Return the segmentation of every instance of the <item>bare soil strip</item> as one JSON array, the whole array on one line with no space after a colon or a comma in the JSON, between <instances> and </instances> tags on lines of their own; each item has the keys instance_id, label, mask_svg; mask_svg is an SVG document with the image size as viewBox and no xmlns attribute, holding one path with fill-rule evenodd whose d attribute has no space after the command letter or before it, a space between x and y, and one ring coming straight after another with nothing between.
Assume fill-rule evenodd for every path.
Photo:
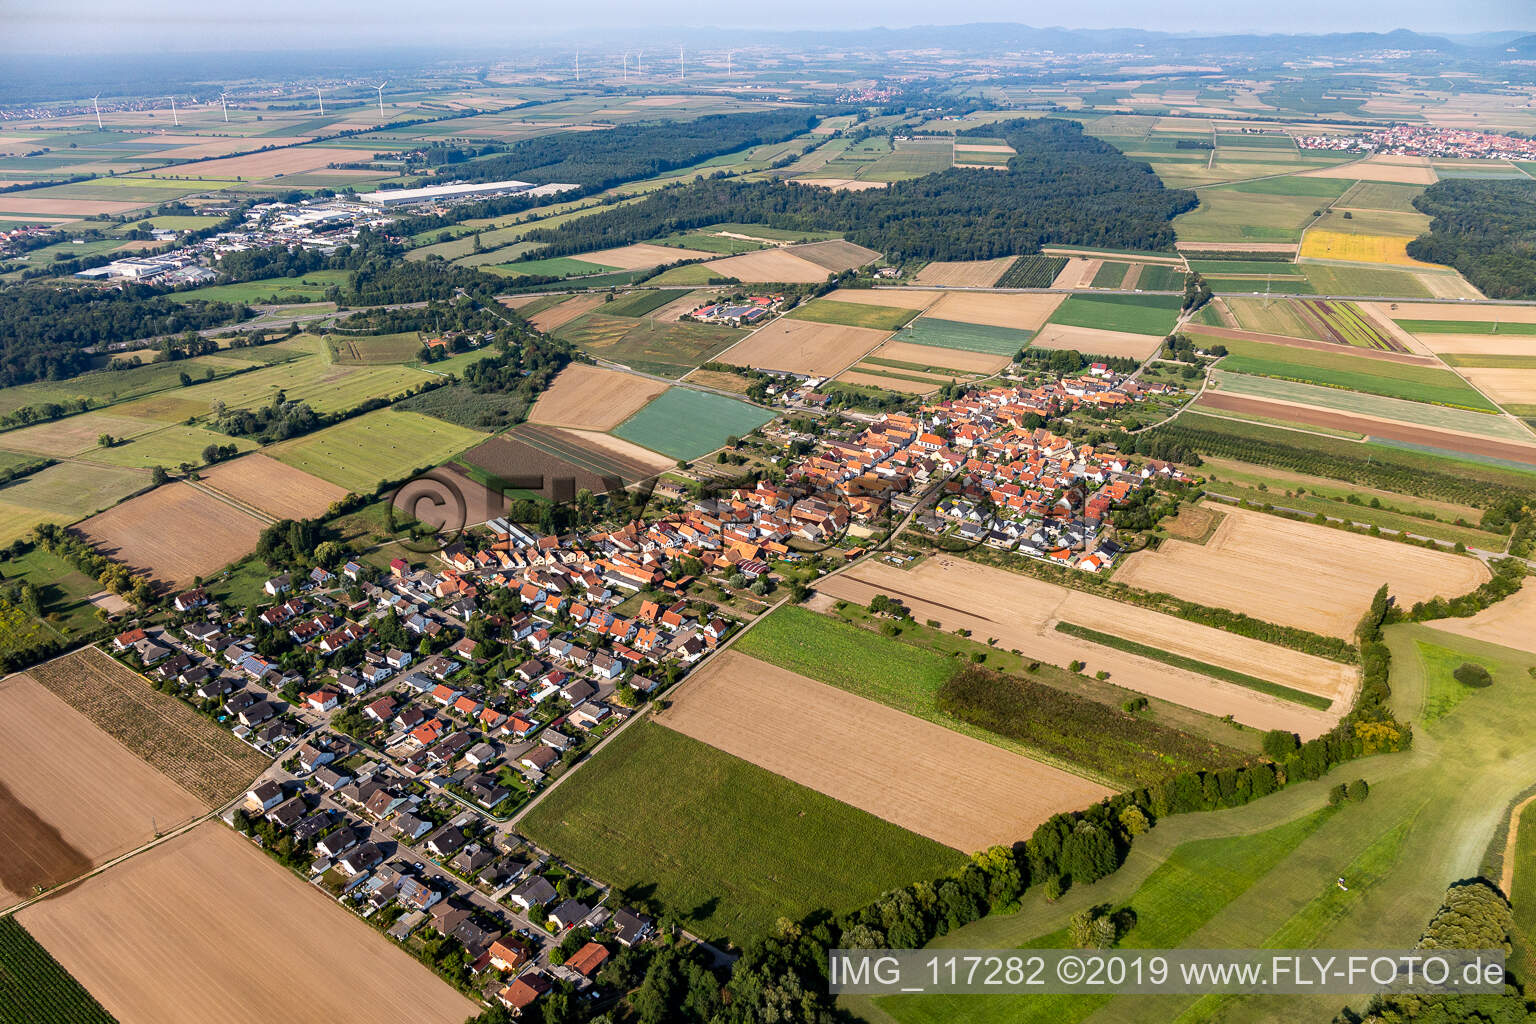
<instances>
[{"instance_id":1,"label":"bare soil strip","mask_svg":"<svg viewBox=\"0 0 1536 1024\"><path fill-rule=\"evenodd\" d=\"M937 620L945 630L970 629L973 636L1063 667L1078 659L1087 663L1086 672L1109 671L1111 683L1219 717L1231 714L1238 722L1258 728L1286 728L1309 738L1330 729L1338 714L1318 710L1057 632L1054 624L1066 621L1334 699L1339 710L1355 679L1350 667L1086 593L1070 590L1027 575L936 555L907 572L874 560L817 583L819 593L863 604L879 593L900 597L918 621Z\"/></svg>"},{"instance_id":2,"label":"bare soil strip","mask_svg":"<svg viewBox=\"0 0 1536 1024\"><path fill-rule=\"evenodd\" d=\"M1031 342L1031 347L1041 349L1070 349L1085 354L1145 359L1158 350L1162 343L1161 337L1050 323L1038 333Z\"/></svg>"},{"instance_id":3,"label":"bare soil strip","mask_svg":"<svg viewBox=\"0 0 1536 1024\"><path fill-rule=\"evenodd\" d=\"M741 654L729 650L713 660L679 692L671 707L655 716L659 723L919 834L967 852L1017 840L1053 814L1085 806L1109 794L1108 789L1067 772Z\"/></svg>"},{"instance_id":4,"label":"bare soil strip","mask_svg":"<svg viewBox=\"0 0 1536 1024\"><path fill-rule=\"evenodd\" d=\"M214 1020L239 1024L365 1020L378 1024L457 1024L480 1009L383 936L284 869L224 825L212 821L116 866L57 896L32 905L18 915L21 924L122 1024L201 1024Z\"/></svg>"}]
</instances>

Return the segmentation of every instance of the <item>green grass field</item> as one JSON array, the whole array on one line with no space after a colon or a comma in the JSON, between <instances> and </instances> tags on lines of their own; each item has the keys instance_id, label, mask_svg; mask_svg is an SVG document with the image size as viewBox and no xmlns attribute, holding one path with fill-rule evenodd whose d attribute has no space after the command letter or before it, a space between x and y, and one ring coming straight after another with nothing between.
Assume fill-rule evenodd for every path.
<instances>
[{"instance_id":1,"label":"green grass field","mask_svg":"<svg viewBox=\"0 0 1536 1024\"><path fill-rule=\"evenodd\" d=\"M1446 369L1367 358L1348 354L1237 339L1222 339L1230 354L1219 363L1224 371L1293 380L1414 401L1491 411L1496 408L1458 375Z\"/></svg>"},{"instance_id":2,"label":"green grass field","mask_svg":"<svg viewBox=\"0 0 1536 1024\"><path fill-rule=\"evenodd\" d=\"M1029 345L1033 332L1025 330L944 320L925 316L898 332L892 340L939 348L956 349L1011 357Z\"/></svg>"},{"instance_id":3,"label":"green grass field","mask_svg":"<svg viewBox=\"0 0 1536 1024\"><path fill-rule=\"evenodd\" d=\"M1375 267L1306 263L1302 268L1315 293L1329 295L1374 296L1412 298L1430 297L1430 291L1415 274L1402 270Z\"/></svg>"},{"instance_id":4,"label":"green grass field","mask_svg":"<svg viewBox=\"0 0 1536 1024\"><path fill-rule=\"evenodd\" d=\"M1240 182L1225 186L1220 190L1250 195L1296 197L1314 199L1334 199L1344 194L1351 184L1346 179L1310 178L1287 175L1280 177L1266 178L1252 181Z\"/></svg>"},{"instance_id":5,"label":"green grass field","mask_svg":"<svg viewBox=\"0 0 1536 1024\"><path fill-rule=\"evenodd\" d=\"M823 298L819 298L795 308L786 315L789 319L866 328L888 331L894 331L911 321L917 314L908 309L844 302Z\"/></svg>"},{"instance_id":6,"label":"green grass field","mask_svg":"<svg viewBox=\"0 0 1536 1024\"><path fill-rule=\"evenodd\" d=\"M504 265L511 276L540 276L571 277L595 275L620 271L621 268L614 267L572 257L553 257L547 259L524 261Z\"/></svg>"},{"instance_id":7,"label":"green grass field","mask_svg":"<svg viewBox=\"0 0 1536 1024\"><path fill-rule=\"evenodd\" d=\"M1290 262L1253 260L1210 260L1190 259L1189 264L1191 269L1206 276L1237 275L1292 276L1300 277L1303 271L1301 266Z\"/></svg>"},{"instance_id":8,"label":"green grass field","mask_svg":"<svg viewBox=\"0 0 1536 1024\"><path fill-rule=\"evenodd\" d=\"M44 618L49 626L67 637L93 631L99 626L94 607L87 599L102 589L97 581L88 577L60 558L35 545L17 558L0 561L0 578L7 580L26 580L37 589Z\"/></svg>"},{"instance_id":9,"label":"green grass field","mask_svg":"<svg viewBox=\"0 0 1536 1024\"><path fill-rule=\"evenodd\" d=\"M1253 835L1191 841L1175 848L1127 900L1111 904L1116 910L1127 907L1134 911L1137 924L1120 946L1127 949L1176 948L1230 903L1252 889L1321 827L1333 812L1321 810ZM879 998L878 1005L902 1024L939 1024L946 1021L1057 1024L1080 1021L1110 1001L1112 997L1093 993L1032 997L993 995L896 996ZM1063 948L1070 945L1064 929L1038 935L1020 944L1024 948Z\"/></svg>"},{"instance_id":10,"label":"green grass field","mask_svg":"<svg viewBox=\"0 0 1536 1024\"><path fill-rule=\"evenodd\" d=\"M773 414L748 403L686 388L671 387L613 430L614 435L678 460L692 460L723 446L729 436L742 436L773 419Z\"/></svg>"},{"instance_id":11,"label":"green grass field","mask_svg":"<svg viewBox=\"0 0 1536 1024\"><path fill-rule=\"evenodd\" d=\"M122 370L100 370L61 381L38 382L0 389L0 416L24 407L89 397L97 406L109 405L180 387L180 376L183 372L200 384L210 371L215 379L249 369L250 363L222 354L168 362L156 362ZM240 350L260 353L265 349ZM293 353L283 353L283 358L292 358Z\"/></svg>"},{"instance_id":12,"label":"green grass field","mask_svg":"<svg viewBox=\"0 0 1536 1024\"><path fill-rule=\"evenodd\" d=\"M72 521L113 505L128 495L149 487L148 474L138 470L74 462L61 462L0 488L0 502L36 510L57 521Z\"/></svg>"},{"instance_id":13,"label":"green grass field","mask_svg":"<svg viewBox=\"0 0 1536 1024\"><path fill-rule=\"evenodd\" d=\"M1425 186L1382 183L1361 181L1341 197L1337 205L1341 208L1382 210L1392 212L1413 213L1412 199L1423 193Z\"/></svg>"},{"instance_id":14,"label":"green grass field","mask_svg":"<svg viewBox=\"0 0 1536 1024\"><path fill-rule=\"evenodd\" d=\"M1300 242L1302 230L1317 210L1328 202L1327 197L1293 196L1283 194L1239 191L1240 186L1217 186L1199 191L1200 205L1195 209L1176 218L1174 223L1180 241L1221 242ZM1326 182L1330 179L1307 179Z\"/></svg>"},{"instance_id":15,"label":"green grass field","mask_svg":"<svg viewBox=\"0 0 1536 1024\"><path fill-rule=\"evenodd\" d=\"M890 888L936 877L963 864L965 858L955 851L647 720L630 727L524 817L519 828L535 843L631 896L652 899L679 917L690 931L711 938L725 937L741 946L770 932L779 916L796 919L816 909L845 910L860 906Z\"/></svg>"},{"instance_id":16,"label":"green grass field","mask_svg":"<svg viewBox=\"0 0 1536 1024\"><path fill-rule=\"evenodd\" d=\"M698 251L710 252L725 255L736 255L761 249L766 247L766 243L746 239L726 237L705 231L674 234L653 240L654 244L671 246Z\"/></svg>"},{"instance_id":17,"label":"green grass field","mask_svg":"<svg viewBox=\"0 0 1536 1024\"><path fill-rule=\"evenodd\" d=\"M382 480L397 480L414 469L435 465L482 441L487 435L415 412L382 409L353 418L307 436L273 446L266 453L287 464L358 493L371 493Z\"/></svg>"},{"instance_id":18,"label":"green grass field","mask_svg":"<svg viewBox=\"0 0 1536 1024\"><path fill-rule=\"evenodd\" d=\"M1124 294L1120 295L1074 295L1067 297L1050 318L1050 323L1148 335L1166 335L1176 321L1181 299L1177 296Z\"/></svg>"},{"instance_id":19,"label":"green grass field","mask_svg":"<svg viewBox=\"0 0 1536 1024\"><path fill-rule=\"evenodd\" d=\"M1138 924L1120 943L1127 948L1251 949L1262 948L1388 949L1412 947L1442 899L1449 881L1481 875L1488 845L1511 800L1536 778L1536 752L1517 739L1536 724L1536 691L1527 672L1536 655L1443 633L1429 625L1388 626L1394 713L1424 736L1409 752L1360 759L1312 781L1232 810L1169 816L1136 842L1130 857L1118 873L1048 904L1037 889L1025 897L1020 912L983 919L936 940L933 947L1007 949L1066 945L1065 924L1074 912L1093 905L1131 906ZM1255 1024L1259 1022L1332 1019L1344 1005L1363 1011L1365 996L1256 996L983 997L909 996L879 999L875 1006L900 1024L1069 1023L1084 1020L1168 1020ZM1494 685L1471 693L1428 722L1423 713L1430 682L1417 651L1421 641L1451 652L1446 661L1478 660L1492 669ZM1324 807L1328 786L1357 778L1369 780L1369 799L1330 811ZM869 1004L849 1000L850 1010Z\"/></svg>"},{"instance_id":20,"label":"green grass field","mask_svg":"<svg viewBox=\"0 0 1536 1024\"><path fill-rule=\"evenodd\" d=\"M1107 261L1102 264L1092 279L1091 287L1098 289L1115 289L1120 287L1130 267L1130 263Z\"/></svg>"},{"instance_id":21,"label":"green grass field","mask_svg":"<svg viewBox=\"0 0 1536 1024\"><path fill-rule=\"evenodd\" d=\"M293 302L295 297L303 297L298 300L320 301L330 287L347 288L350 272L345 270L319 270L296 277L281 277L229 284L209 286L171 294L172 299L179 302L198 300L236 302L252 304L264 303L276 300L280 297L286 302Z\"/></svg>"},{"instance_id":22,"label":"green grass field","mask_svg":"<svg viewBox=\"0 0 1536 1024\"><path fill-rule=\"evenodd\" d=\"M115 1019L12 917L0 918L0 1024L115 1024Z\"/></svg>"},{"instance_id":23,"label":"green grass field","mask_svg":"<svg viewBox=\"0 0 1536 1024\"><path fill-rule=\"evenodd\" d=\"M723 272L706 264L701 263L672 268L653 278L649 279L647 283L659 286L688 286L707 285L712 279L724 277Z\"/></svg>"},{"instance_id":24,"label":"green grass field","mask_svg":"<svg viewBox=\"0 0 1536 1024\"><path fill-rule=\"evenodd\" d=\"M1144 264L1139 277L1136 282L1136 289L1144 292L1151 291L1182 291L1185 281L1185 272L1180 268L1163 264Z\"/></svg>"},{"instance_id":25,"label":"green grass field","mask_svg":"<svg viewBox=\"0 0 1536 1024\"><path fill-rule=\"evenodd\" d=\"M329 349L329 355L333 362L344 365L402 363L416 359L421 353L424 336L415 330L395 334L355 336L333 333L325 339Z\"/></svg>"}]
</instances>

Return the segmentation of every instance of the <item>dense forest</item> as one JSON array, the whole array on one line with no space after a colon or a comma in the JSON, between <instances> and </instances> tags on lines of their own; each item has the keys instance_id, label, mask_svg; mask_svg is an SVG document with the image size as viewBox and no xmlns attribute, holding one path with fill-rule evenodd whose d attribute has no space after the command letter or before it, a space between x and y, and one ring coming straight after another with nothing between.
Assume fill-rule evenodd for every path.
<instances>
[{"instance_id":1,"label":"dense forest","mask_svg":"<svg viewBox=\"0 0 1536 1024\"><path fill-rule=\"evenodd\" d=\"M794 137L814 126L816 118L802 109L708 116L689 121L632 124L600 131L559 133L517 142L504 154L441 167L437 174L458 180L479 181L526 179L541 184L551 182L574 183L591 192L682 168L716 156Z\"/></svg>"},{"instance_id":2,"label":"dense forest","mask_svg":"<svg viewBox=\"0 0 1536 1024\"><path fill-rule=\"evenodd\" d=\"M125 285L121 290L106 291L90 287L19 286L0 291L0 387L40 380L57 380L77 375L92 368L94 356L83 349L113 342L193 331L232 323L251 315L244 305L221 302L176 302L146 286Z\"/></svg>"},{"instance_id":3,"label":"dense forest","mask_svg":"<svg viewBox=\"0 0 1536 1024\"><path fill-rule=\"evenodd\" d=\"M528 259L571 254L641 241L674 231L723 222L759 223L790 230L838 230L857 243L883 252L894 261L908 259L971 260L1032 253L1048 243L1166 251L1174 242L1171 218L1196 206L1192 191L1166 189L1147 164L1131 161L1109 144L1084 133L1079 123L1049 119L1014 120L985 128L987 136L1002 136L1018 153L1009 160L1009 173L959 167L864 192L841 192L818 187L714 178L664 190L643 201L601 212L527 235L546 246Z\"/></svg>"},{"instance_id":4,"label":"dense forest","mask_svg":"<svg viewBox=\"0 0 1536 1024\"><path fill-rule=\"evenodd\" d=\"M1491 299L1536 298L1536 187L1529 182L1451 179L1434 184L1413 200L1413 206L1433 218L1428 232L1408 244L1407 251L1414 259L1453 266Z\"/></svg>"}]
</instances>

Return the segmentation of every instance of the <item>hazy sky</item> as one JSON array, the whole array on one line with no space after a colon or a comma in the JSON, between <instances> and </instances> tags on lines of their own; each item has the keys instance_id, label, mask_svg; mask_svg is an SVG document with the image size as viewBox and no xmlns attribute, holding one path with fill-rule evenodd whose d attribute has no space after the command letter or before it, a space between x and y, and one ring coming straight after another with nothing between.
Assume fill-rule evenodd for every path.
<instances>
[{"instance_id":1,"label":"hazy sky","mask_svg":"<svg viewBox=\"0 0 1536 1024\"><path fill-rule=\"evenodd\" d=\"M1397 28L1460 33L1536 27L1536 14L1529 0L1170 0L1100 0L1079 6L1014 0L956 0L937 6L929 0L830 3L825 0L776 0L772 3L743 3L738 0L588 0L573 4L455 0L449 3L422 3L418 0L264 0L253 3L211 3L207 0L0 0L0 20L9 48L54 52L336 49L373 44L424 44L470 48L537 43L550 33L670 26L795 29L838 28L1000 21L1074 28L1138 27L1179 32L1297 32L1382 31Z\"/></svg>"}]
</instances>

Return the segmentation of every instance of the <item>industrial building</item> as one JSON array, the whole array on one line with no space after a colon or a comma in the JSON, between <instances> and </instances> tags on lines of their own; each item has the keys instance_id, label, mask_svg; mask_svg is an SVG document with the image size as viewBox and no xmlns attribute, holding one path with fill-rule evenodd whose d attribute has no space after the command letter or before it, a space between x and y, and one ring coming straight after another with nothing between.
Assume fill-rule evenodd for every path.
<instances>
[{"instance_id":1,"label":"industrial building","mask_svg":"<svg viewBox=\"0 0 1536 1024\"><path fill-rule=\"evenodd\" d=\"M530 191L537 195L545 195L577 187L573 185L548 185L535 187L532 183L513 180L491 182L451 184L410 189L383 189L357 196L362 201L381 206L392 206L441 201L448 201L494 193L509 193L516 194Z\"/></svg>"}]
</instances>

